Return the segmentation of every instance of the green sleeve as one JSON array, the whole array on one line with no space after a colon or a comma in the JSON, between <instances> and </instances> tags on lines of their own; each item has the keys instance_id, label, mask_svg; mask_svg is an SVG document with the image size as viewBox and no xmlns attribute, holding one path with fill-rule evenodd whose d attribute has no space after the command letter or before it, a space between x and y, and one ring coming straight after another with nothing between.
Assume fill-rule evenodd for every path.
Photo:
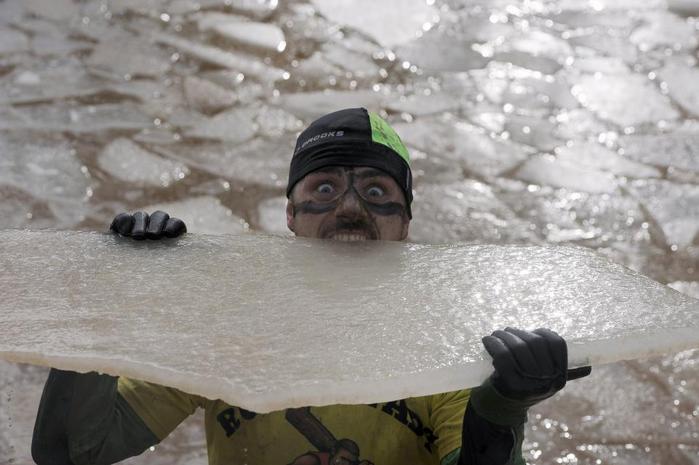
<instances>
[{"instance_id":1,"label":"green sleeve","mask_svg":"<svg viewBox=\"0 0 699 465\"><path fill-rule=\"evenodd\" d=\"M117 391L117 378L92 372L84 374L51 369L41 398L32 440L32 456L38 465L96 465L111 464L141 453L149 447L160 442Z\"/></svg>"}]
</instances>

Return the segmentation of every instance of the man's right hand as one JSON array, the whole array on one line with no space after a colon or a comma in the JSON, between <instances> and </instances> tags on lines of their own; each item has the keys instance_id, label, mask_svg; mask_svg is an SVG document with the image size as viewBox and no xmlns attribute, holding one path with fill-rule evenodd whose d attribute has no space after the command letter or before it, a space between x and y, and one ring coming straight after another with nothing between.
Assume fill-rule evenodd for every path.
<instances>
[{"instance_id":1,"label":"man's right hand","mask_svg":"<svg viewBox=\"0 0 699 465\"><path fill-rule=\"evenodd\" d=\"M175 218L171 218L166 212L160 211L156 211L149 216L147 213L139 211L132 215L127 213L120 213L115 217L110 226L110 230L123 236L130 237L136 240L151 239L172 238L180 236L186 232L186 225L182 220Z\"/></svg>"}]
</instances>

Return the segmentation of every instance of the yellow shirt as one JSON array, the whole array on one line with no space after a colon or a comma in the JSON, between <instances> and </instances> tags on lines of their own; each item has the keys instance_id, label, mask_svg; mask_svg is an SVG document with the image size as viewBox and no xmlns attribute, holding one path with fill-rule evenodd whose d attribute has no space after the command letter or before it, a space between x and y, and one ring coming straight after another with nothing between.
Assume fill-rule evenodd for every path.
<instances>
[{"instance_id":1,"label":"yellow shirt","mask_svg":"<svg viewBox=\"0 0 699 465\"><path fill-rule=\"evenodd\" d=\"M162 440L182 421L200 407L205 409L205 422L209 463L213 465L327 465L332 464L343 465L438 464L461 446L462 421L470 391L467 390L369 405L339 405L298 409L259 414L228 405L220 400L210 400L167 387L120 377L118 387L120 393L156 436Z\"/></svg>"}]
</instances>

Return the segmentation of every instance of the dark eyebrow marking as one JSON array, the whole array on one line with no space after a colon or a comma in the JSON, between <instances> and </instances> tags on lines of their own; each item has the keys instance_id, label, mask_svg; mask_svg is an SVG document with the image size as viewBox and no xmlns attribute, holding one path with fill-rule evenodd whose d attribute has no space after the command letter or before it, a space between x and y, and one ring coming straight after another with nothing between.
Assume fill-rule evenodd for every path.
<instances>
[{"instance_id":1,"label":"dark eyebrow marking","mask_svg":"<svg viewBox=\"0 0 699 465\"><path fill-rule=\"evenodd\" d=\"M334 174L340 176L344 173L344 172L343 168L336 166L329 166L331 167L326 167L320 168L308 174L310 175L318 173L325 174Z\"/></svg>"},{"instance_id":2,"label":"dark eyebrow marking","mask_svg":"<svg viewBox=\"0 0 699 465\"><path fill-rule=\"evenodd\" d=\"M374 177L390 177L390 175L389 175L383 171L376 169L370 168L360 172L354 172L355 177L362 179Z\"/></svg>"}]
</instances>

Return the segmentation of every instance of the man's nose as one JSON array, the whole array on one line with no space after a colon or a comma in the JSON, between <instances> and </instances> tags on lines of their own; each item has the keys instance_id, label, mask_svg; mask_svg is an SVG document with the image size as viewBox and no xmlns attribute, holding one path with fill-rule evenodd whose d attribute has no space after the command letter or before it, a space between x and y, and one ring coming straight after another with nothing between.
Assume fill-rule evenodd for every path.
<instances>
[{"instance_id":1,"label":"man's nose","mask_svg":"<svg viewBox=\"0 0 699 465\"><path fill-rule=\"evenodd\" d=\"M342 196L336 209L336 215L339 216L352 217L364 215L366 212L355 190L351 189Z\"/></svg>"}]
</instances>

